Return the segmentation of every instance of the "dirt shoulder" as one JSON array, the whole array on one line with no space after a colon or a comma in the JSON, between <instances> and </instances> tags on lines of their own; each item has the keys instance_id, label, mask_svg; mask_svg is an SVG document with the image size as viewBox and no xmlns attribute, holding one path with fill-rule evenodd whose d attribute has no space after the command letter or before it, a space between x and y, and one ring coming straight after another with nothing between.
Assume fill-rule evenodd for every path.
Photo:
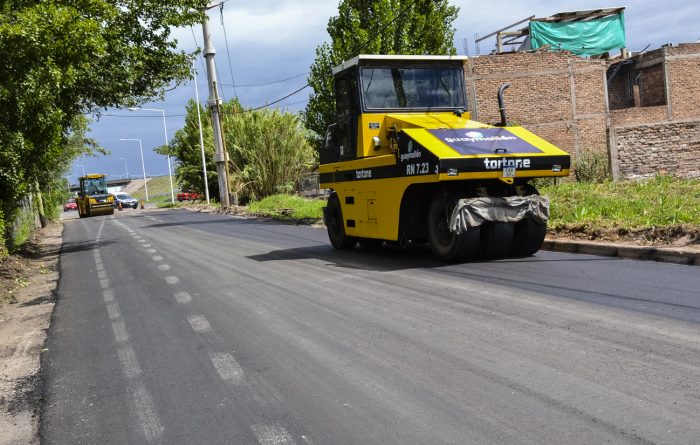
<instances>
[{"instance_id":1,"label":"dirt shoulder","mask_svg":"<svg viewBox=\"0 0 700 445\"><path fill-rule=\"evenodd\" d=\"M38 417L42 393L42 384L39 372L41 357L53 309L58 278L58 264L62 238L62 224L54 223L36 232L26 244L22 251L0 261L0 445L19 444L38 444Z\"/></svg>"}]
</instances>

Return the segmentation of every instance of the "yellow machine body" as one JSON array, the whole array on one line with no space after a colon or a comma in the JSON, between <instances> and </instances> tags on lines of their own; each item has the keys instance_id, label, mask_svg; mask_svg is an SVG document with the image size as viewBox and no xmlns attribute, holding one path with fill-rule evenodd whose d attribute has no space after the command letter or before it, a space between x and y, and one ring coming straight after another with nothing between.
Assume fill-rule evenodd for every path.
<instances>
[{"instance_id":1,"label":"yellow machine body","mask_svg":"<svg viewBox=\"0 0 700 445\"><path fill-rule=\"evenodd\" d=\"M114 196L108 192L104 174L89 174L79 178L80 184L80 191L78 196L75 200L78 208L80 218L102 215L110 215L114 213Z\"/></svg>"},{"instance_id":2,"label":"yellow machine body","mask_svg":"<svg viewBox=\"0 0 700 445\"><path fill-rule=\"evenodd\" d=\"M334 69L338 122L329 128L325 145L320 151L320 187L332 190L340 204L344 235L352 237L393 241L426 239L424 218L432 195L442 188L458 191L459 196L496 196L515 195L533 178L569 176L570 159L567 153L522 127L506 125L491 125L474 121L466 110L464 87L463 59L444 56L360 56ZM428 88L432 81L434 91L449 103L435 108L425 106L419 97L421 84ZM381 99L390 105L381 110ZM404 106L412 100L416 103L416 107ZM378 99L373 95L390 97Z\"/></svg>"}]
</instances>

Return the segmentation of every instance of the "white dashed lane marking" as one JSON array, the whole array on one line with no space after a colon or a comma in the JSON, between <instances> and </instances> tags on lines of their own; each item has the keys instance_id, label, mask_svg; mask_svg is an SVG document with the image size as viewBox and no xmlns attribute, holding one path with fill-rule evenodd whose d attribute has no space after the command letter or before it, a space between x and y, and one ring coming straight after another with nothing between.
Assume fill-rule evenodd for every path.
<instances>
[{"instance_id":1,"label":"white dashed lane marking","mask_svg":"<svg viewBox=\"0 0 700 445\"><path fill-rule=\"evenodd\" d=\"M237 385L243 381L244 377L244 371L235 359L230 353L210 353L210 358L214 367L221 378L221 379L230 384Z\"/></svg>"},{"instance_id":2,"label":"white dashed lane marking","mask_svg":"<svg viewBox=\"0 0 700 445\"><path fill-rule=\"evenodd\" d=\"M181 291L183 292L175 292L174 296L177 302L181 304L186 304L191 303L192 299L191 295L187 292Z\"/></svg>"},{"instance_id":3,"label":"white dashed lane marking","mask_svg":"<svg viewBox=\"0 0 700 445\"><path fill-rule=\"evenodd\" d=\"M186 317L192 329L197 333L206 333L211 331L211 327L208 321L203 316L199 315L193 315Z\"/></svg>"},{"instance_id":4,"label":"white dashed lane marking","mask_svg":"<svg viewBox=\"0 0 700 445\"><path fill-rule=\"evenodd\" d=\"M163 257L158 255L152 257L153 261L162 261L163 259Z\"/></svg>"},{"instance_id":5,"label":"white dashed lane marking","mask_svg":"<svg viewBox=\"0 0 700 445\"><path fill-rule=\"evenodd\" d=\"M160 264L159 266L158 264L158 269L162 271L166 271L170 269L170 266L166 264Z\"/></svg>"},{"instance_id":6,"label":"white dashed lane marking","mask_svg":"<svg viewBox=\"0 0 700 445\"><path fill-rule=\"evenodd\" d=\"M110 289L107 289L103 290L103 300L107 303L109 303L113 301L114 299L114 294L112 290Z\"/></svg>"},{"instance_id":7,"label":"white dashed lane marking","mask_svg":"<svg viewBox=\"0 0 700 445\"><path fill-rule=\"evenodd\" d=\"M180 281L178 277L176 276L168 276L166 277L165 278L166 282L171 285L175 285L179 283Z\"/></svg>"},{"instance_id":8,"label":"white dashed lane marking","mask_svg":"<svg viewBox=\"0 0 700 445\"><path fill-rule=\"evenodd\" d=\"M156 249L149 248L151 249L147 249L146 252L150 254L154 254L158 252L157 251Z\"/></svg>"},{"instance_id":9,"label":"white dashed lane marking","mask_svg":"<svg viewBox=\"0 0 700 445\"><path fill-rule=\"evenodd\" d=\"M118 349L118 354L119 358L124 374L128 378L132 378L140 374L141 374L141 368L138 361L137 357L133 349L129 346L125 346L125 347Z\"/></svg>"},{"instance_id":10,"label":"white dashed lane marking","mask_svg":"<svg viewBox=\"0 0 700 445\"><path fill-rule=\"evenodd\" d=\"M253 425L252 428L258 440L261 445L293 445L296 443L291 436L286 430L286 429L278 425Z\"/></svg>"},{"instance_id":11,"label":"white dashed lane marking","mask_svg":"<svg viewBox=\"0 0 700 445\"><path fill-rule=\"evenodd\" d=\"M129 337L127 331L124 321L119 320L112 323L112 327L114 336L116 342L121 343L127 341Z\"/></svg>"},{"instance_id":12,"label":"white dashed lane marking","mask_svg":"<svg viewBox=\"0 0 700 445\"><path fill-rule=\"evenodd\" d=\"M107 304L106 309L107 307L108 316L110 320L116 320L120 318L121 316L119 307L118 303L114 302L113 303Z\"/></svg>"},{"instance_id":13,"label":"white dashed lane marking","mask_svg":"<svg viewBox=\"0 0 700 445\"><path fill-rule=\"evenodd\" d=\"M152 442L160 437L163 431L158 414L156 410L155 405L150 394L145 388L143 384L139 382L133 394L133 399L136 409L136 413L139 418L144 435L149 442Z\"/></svg>"}]
</instances>

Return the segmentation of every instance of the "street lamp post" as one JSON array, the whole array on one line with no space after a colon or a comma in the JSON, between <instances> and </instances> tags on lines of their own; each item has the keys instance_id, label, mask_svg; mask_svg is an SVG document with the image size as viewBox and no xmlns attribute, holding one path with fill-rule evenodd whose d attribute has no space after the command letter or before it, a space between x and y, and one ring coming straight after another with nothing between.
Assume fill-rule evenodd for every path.
<instances>
[{"instance_id":1,"label":"street lamp post","mask_svg":"<svg viewBox=\"0 0 700 445\"><path fill-rule=\"evenodd\" d=\"M145 108L137 107L132 107L128 109L131 111L143 110L144 111L156 111L162 113L164 130L165 142L166 148L169 148L169 143L168 139L167 128L164 109ZM173 184L170 157L168 153L167 157L168 169L171 193L171 203L175 203L174 189Z\"/></svg>"},{"instance_id":2,"label":"street lamp post","mask_svg":"<svg viewBox=\"0 0 700 445\"><path fill-rule=\"evenodd\" d=\"M129 177L128 168L127 160L126 158L122 158L120 157L119 159L123 160L125 164L125 170L126 178L128 181Z\"/></svg>"},{"instance_id":3,"label":"street lamp post","mask_svg":"<svg viewBox=\"0 0 700 445\"><path fill-rule=\"evenodd\" d=\"M86 175L85 170L83 165L79 164L75 164L76 167L81 167L83 174L84 177Z\"/></svg>"},{"instance_id":4,"label":"street lamp post","mask_svg":"<svg viewBox=\"0 0 700 445\"><path fill-rule=\"evenodd\" d=\"M196 72L195 68L195 73L194 80L196 97L197 107L197 113L199 129L200 143L203 175L205 195L207 204L208 206L210 203L210 199L208 187L208 182L205 155L202 126L200 109L200 105Z\"/></svg>"},{"instance_id":5,"label":"street lamp post","mask_svg":"<svg viewBox=\"0 0 700 445\"><path fill-rule=\"evenodd\" d=\"M123 141L138 141L140 149L141 158L144 184L145 193L146 197L146 201L149 201L147 182L145 170L145 165L143 156L142 139L138 138L121 138L118 140Z\"/></svg>"}]
</instances>

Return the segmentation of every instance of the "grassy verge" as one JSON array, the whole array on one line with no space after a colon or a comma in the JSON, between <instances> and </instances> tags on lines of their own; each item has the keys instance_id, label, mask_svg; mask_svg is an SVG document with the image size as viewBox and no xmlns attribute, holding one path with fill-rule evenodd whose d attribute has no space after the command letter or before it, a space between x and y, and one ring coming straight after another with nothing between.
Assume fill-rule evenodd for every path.
<instances>
[{"instance_id":1,"label":"grassy verge","mask_svg":"<svg viewBox=\"0 0 700 445\"><path fill-rule=\"evenodd\" d=\"M540 193L550 197L551 205L551 218L550 225L553 229L569 226L587 226L603 229L620 229L631 230L687 224L700 226L700 180L683 180L665 176L658 176L649 180L643 181L588 183L572 182L540 187Z\"/></svg>"},{"instance_id":2,"label":"grassy verge","mask_svg":"<svg viewBox=\"0 0 700 445\"><path fill-rule=\"evenodd\" d=\"M251 202L248 206L248 211L260 215L269 216L277 219L286 220L298 220L302 219L319 220L322 218L322 207L326 206L326 200L310 199L289 195L279 194L267 197L259 201Z\"/></svg>"}]
</instances>

